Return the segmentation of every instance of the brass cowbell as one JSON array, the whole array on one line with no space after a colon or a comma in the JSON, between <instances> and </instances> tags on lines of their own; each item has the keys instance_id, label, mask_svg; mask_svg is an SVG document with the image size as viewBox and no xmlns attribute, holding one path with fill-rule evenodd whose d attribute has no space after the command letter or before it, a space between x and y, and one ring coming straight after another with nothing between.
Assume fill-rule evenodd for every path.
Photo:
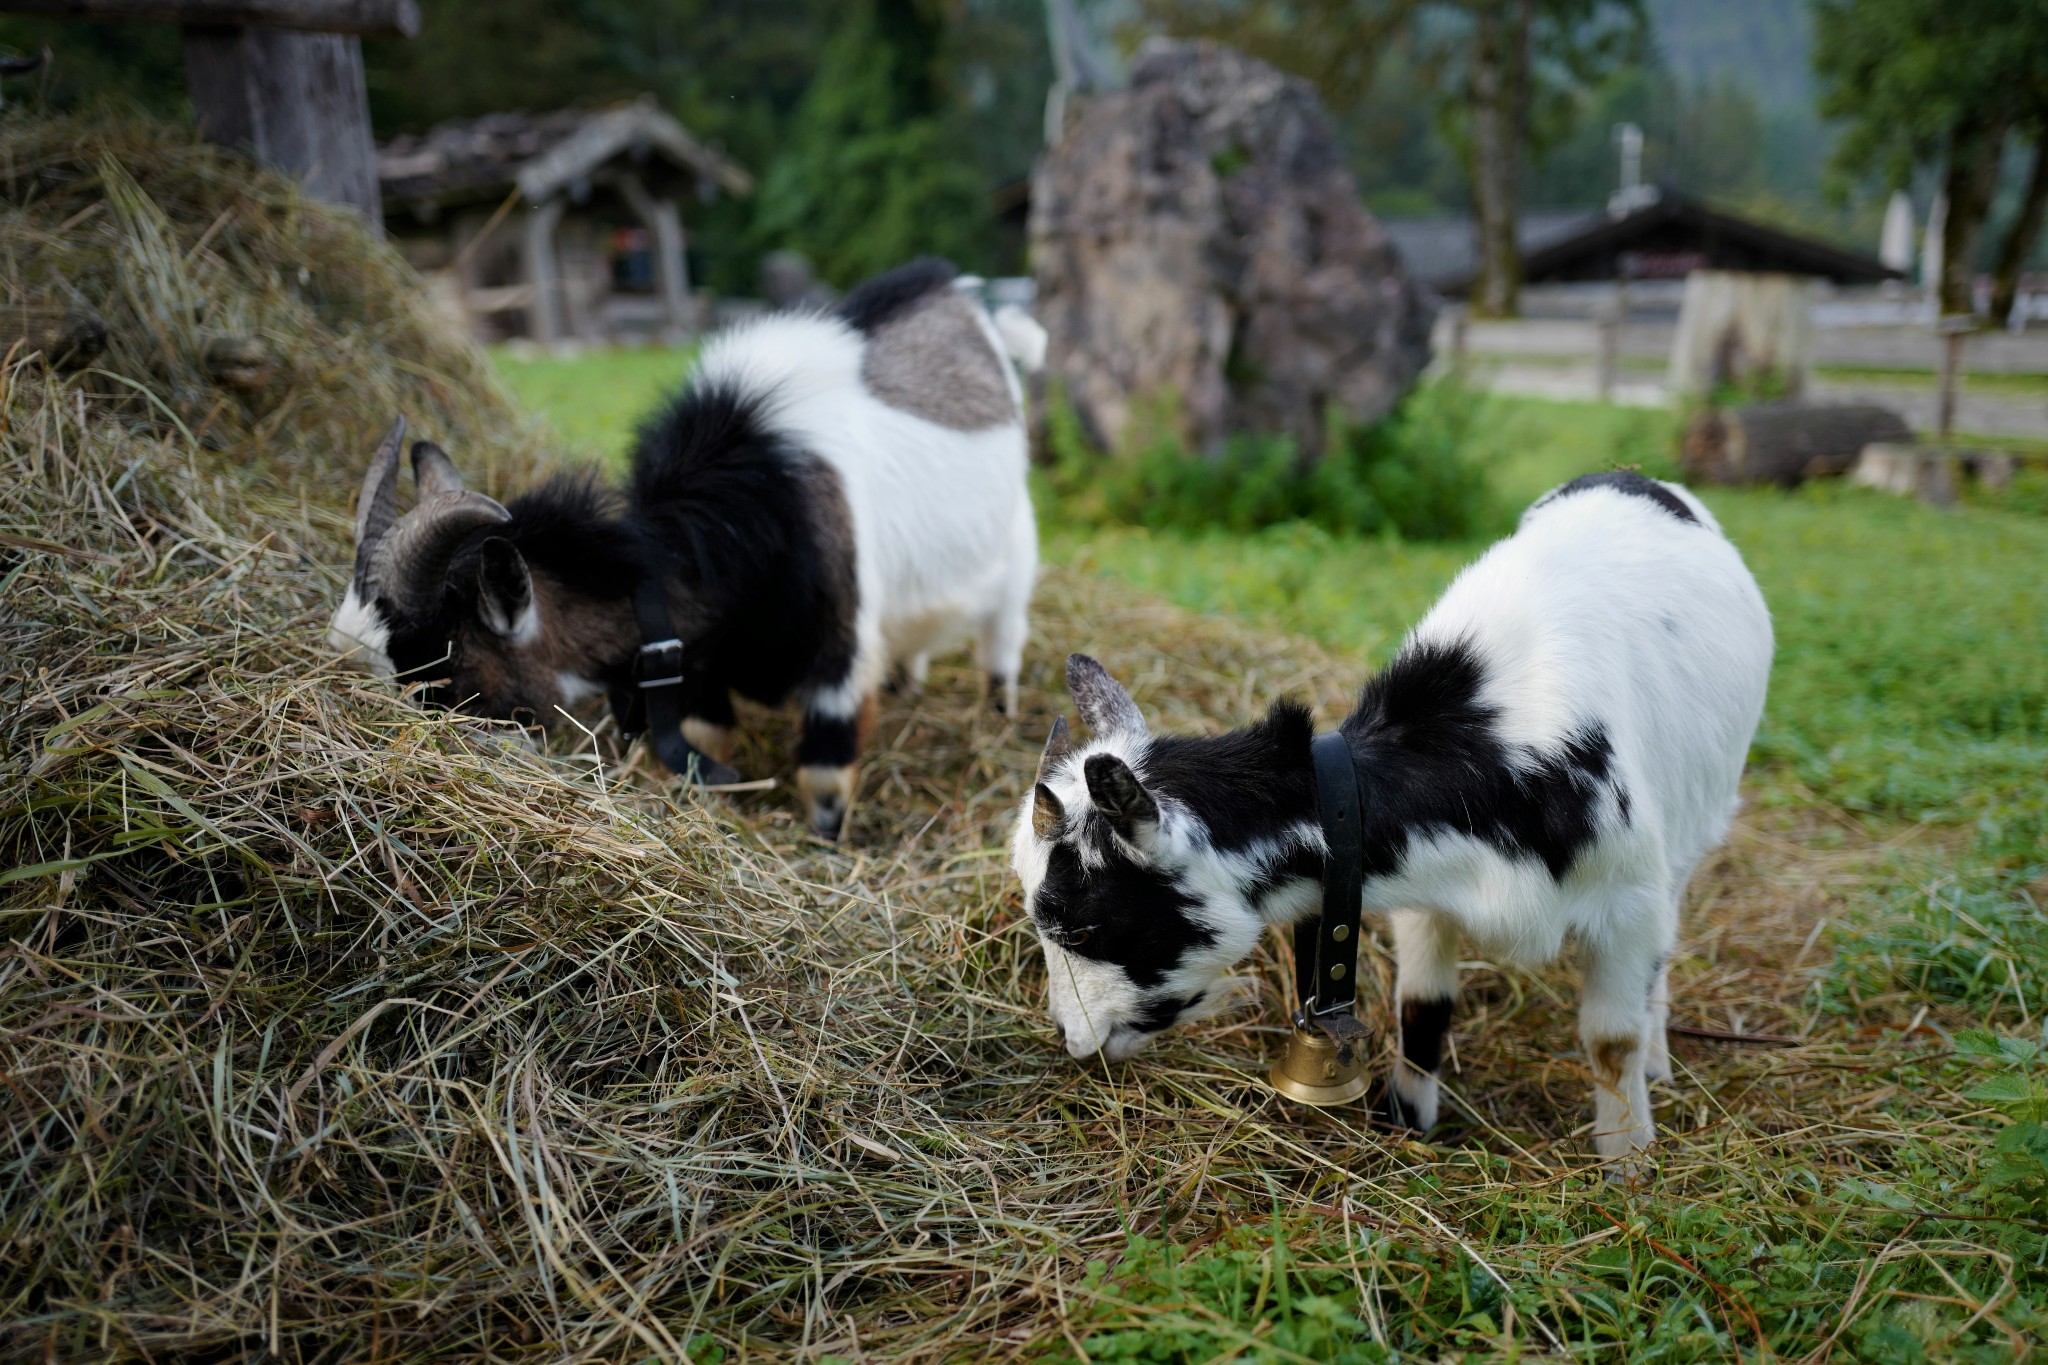
<instances>
[{"instance_id":1,"label":"brass cowbell","mask_svg":"<svg viewBox=\"0 0 2048 1365\"><path fill-rule=\"evenodd\" d=\"M1298 1025L1291 1031L1287 1048L1273 1066L1269 1082L1282 1096L1311 1106L1326 1107L1346 1104L1362 1096L1367 1088L1362 1047L1343 1048L1322 1031Z\"/></svg>"}]
</instances>

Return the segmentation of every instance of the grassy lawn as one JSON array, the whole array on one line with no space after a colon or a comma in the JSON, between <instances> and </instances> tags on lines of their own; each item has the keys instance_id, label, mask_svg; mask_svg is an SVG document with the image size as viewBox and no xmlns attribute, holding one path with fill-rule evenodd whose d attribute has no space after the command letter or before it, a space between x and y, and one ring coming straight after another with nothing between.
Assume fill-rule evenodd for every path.
<instances>
[{"instance_id":1,"label":"grassy lawn","mask_svg":"<svg viewBox=\"0 0 2048 1365\"><path fill-rule=\"evenodd\" d=\"M545 415L569 452L588 457L624 461L637 423L680 383L693 353L689 348L651 346L598 349L572 359L520 353L501 347L493 356L513 393L524 406Z\"/></svg>"},{"instance_id":2,"label":"grassy lawn","mask_svg":"<svg viewBox=\"0 0 2048 1365\"><path fill-rule=\"evenodd\" d=\"M2048 1078L2035 1051L2048 1010L2048 520L2024 497L1939 511L1865 491L1826 485L1796 492L1716 491L1707 499L1761 580L1779 635L1770 707L1753 757L1750 806L1725 857L1694 885L1675 1016L1712 1030L1779 1035L1784 1050L1688 1043L1664 1113L1666 1172L1649 1190L1624 1190L1558 1165L1557 1107L1577 1105L1582 1077L1550 1047L1567 1036L1568 973L1471 972L1459 1116L1425 1143L1366 1138L1344 1149L1352 1180L1373 1171L1365 1203L1322 1153L1326 1119L1301 1116L1301 1169L1268 1164L1263 1193L1204 1173L1265 1116L1233 1119L1202 1156L1159 1150L1178 1176L1127 1209L1121 1243L1102 1247L1062 1313L1068 1332L1023 1354L1111 1361L1520 1359L2010 1360L2025 1357L2048 1329ZM1277 678L1308 678L1326 717L1489 537L1445 545L1350 538L1292 525L1228 537L1075 525L1045 506L1046 620L1074 636L1035 644L1037 685L1069 646L1147 651L1141 701L1187 723L1177 695L1214 676L1214 643L1118 617L1085 585L1109 580L1230 626L1250 660L1230 713L1249 715ZM1537 493L1575 473L1622 464L1668 473L1668 417L1598 405L1491 399L1477 457L1493 466L1498 531ZM508 366L515 387L592 451L617 451L627 415L605 409L601 359ZM1195 1126L1214 1093L1191 1079L1215 1054L1168 1051L1150 1065L1151 1098Z\"/></svg>"}]
</instances>

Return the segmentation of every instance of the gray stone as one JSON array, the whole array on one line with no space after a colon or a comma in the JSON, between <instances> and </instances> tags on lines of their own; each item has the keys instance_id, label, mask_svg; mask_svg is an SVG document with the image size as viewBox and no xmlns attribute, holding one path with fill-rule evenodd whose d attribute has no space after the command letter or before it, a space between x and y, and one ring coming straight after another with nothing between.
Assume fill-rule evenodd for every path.
<instances>
[{"instance_id":1,"label":"gray stone","mask_svg":"<svg viewBox=\"0 0 2048 1365\"><path fill-rule=\"evenodd\" d=\"M1139 51L1127 89L1070 103L1061 138L1044 156L1034 175L1030 236L1038 293L1034 313L1050 334L1049 366L1094 439L1112 449L1146 437L1149 405L1174 397L1182 436L1197 449L1212 450L1240 429L1291 434L1310 453L1322 444L1326 409L1334 407L1358 422L1380 419L1411 388L1428 361L1435 301L1408 273L1386 233L1361 204L1329 120L1312 86L1220 44L1154 40Z\"/></svg>"}]
</instances>

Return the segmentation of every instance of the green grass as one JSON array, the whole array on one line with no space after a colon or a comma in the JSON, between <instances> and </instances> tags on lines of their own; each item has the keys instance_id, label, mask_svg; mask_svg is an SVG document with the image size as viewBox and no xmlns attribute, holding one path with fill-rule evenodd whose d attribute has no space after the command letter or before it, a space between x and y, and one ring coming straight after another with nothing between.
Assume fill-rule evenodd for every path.
<instances>
[{"instance_id":1,"label":"green grass","mask_svg":"<svg viewBox=\"0 0 2048 1365\"><path fill-rule=\"evenodd\" d=\"M1829 365L1814 367L1815 375L1835 382L1910 387L1932 387L1939 377L1932 369ZM1963 390L1992 394L2027 396L2048 395L2048 374L2022 373L1966 372L1962 381Z\"/></svg>"},{"instance_id":2,"label":"green grass","mask_svg":"<svg viewBox=\"0 0 2048 1365\"><path fill-rule=\"evenodd\" d=\"M520 354L506 348L494 349L493 358L514 394L522 404L546 417L570 453L622 465L639 421L679 385L694 355L694 348L650 347L598 349L571 357Z\"/></svg>"},{"instance_id":3,"label":"green grass","mask_svg":"<svg viewBox=\"0 0 2048 1365\"><path fill-rule=\"evenodd\" d=\"M2048 1000L2048 527L2025 480L2017 493L1945 511L1833 483L1793 492L1714 490L1706 497L1755 572L1772 607L1779 641L1770 702L1752 764L1754 792L1770 816L1861 827L1865 840L1895 838L1930 820L1940 836L1861 864L1801 1011L1847 1038L1838 1080L1766 1073L1711 1096L1730 1155L1710 1176L1639 1191L1591 1181L1529 1182L1504 1153L1472 1140L1425 1149L1378 1187L1458 1228L1458 1238L1422 1243L1389 1233L1374 1209L1303 1208L1298 1172L1279 1173L1269 1218L1238 1222L1162 1190L1158 1210L1131 1209L1131 1235L1092 1264L1069 1313L1070 1338L1038 1342L1033 1356L1132 1362L1510 1360L1548 1350L1601 1361L1810 1358L1893 1362L2013 1360L2048 1333L2047 1099L2033 1046ZM1541 491L1577 473L1621 465L1670 474L1670 417L1593 404L1490 399L1472 456L1489 464L1495 500L1487 535L1445 544L1342 536L1299 523L1238 535L1081 524L1041 499L1046 558L1074 570L1114 577L1200 612L1238 617L1314 639L1367 667L1385 659L1450 578ZM1795 1118L1763 1135L1732 1120L1777 1086L1858 1087L1869 1108L1812 1111L1837 1142L1873 1152L1861 1175L1819 1174ZM570 423L616 430L588 386L568 381ZM1956 1046L1924 1019L1989 1023L2006 1041Z\"/></svg>"}]
</instances>

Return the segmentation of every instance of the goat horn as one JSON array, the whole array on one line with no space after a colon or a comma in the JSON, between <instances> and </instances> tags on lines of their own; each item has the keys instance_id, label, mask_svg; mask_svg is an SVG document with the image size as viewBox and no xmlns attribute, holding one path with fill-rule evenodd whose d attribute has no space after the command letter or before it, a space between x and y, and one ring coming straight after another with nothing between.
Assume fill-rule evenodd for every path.
<instances>
[{"instance_id":1,"label":"goat horn","mask_svg":"<svg viewBox=\"0 0 2048 1365\"><path fill-rule=\"evenodd\" d=\"M1066 718L1063 714L1056 717L1040 759L1036 779L1040 783L1044 782L1053 766L1070 754L1071 746Z\"/></svg>"},{"instance_id":2,"label":"goat horn","mask_svg":"<svg viewBox=\"0 0 2048 1365\"><path fill-rule=\"evenodd\" d=\"M433 613L445 591L447 570L462 540L473 530L509 522L511 513L494 500L478 492L464 491L428 498L398 521L379 545L371 577L379 592L393 601L404 615L414 620Z\"/></svg>"},{"instance_id":3,"label":"goat horn","mask_svg":"<svg viewBox=\"0 0 2048 1365\"><path fill-rule=\"evenodd\" d=\"M355 581L362 585L377 546L396 521L397 469L406 426L403 414L397 416L389 432L373 456L358 498L355 532Z\"/></svg>"},{"instance_id":4,"label":"goat horn","mask_svg":"<svg viewBox=\"0 0 2048 1365\"><path fill-rule=\"evenodd\" d=\"M463 492L466 486L464 479L444 450L435 443L423 440L413 443L411 454L418 498L423 503L432 497Z\"/></svg>"}]
</instances>

